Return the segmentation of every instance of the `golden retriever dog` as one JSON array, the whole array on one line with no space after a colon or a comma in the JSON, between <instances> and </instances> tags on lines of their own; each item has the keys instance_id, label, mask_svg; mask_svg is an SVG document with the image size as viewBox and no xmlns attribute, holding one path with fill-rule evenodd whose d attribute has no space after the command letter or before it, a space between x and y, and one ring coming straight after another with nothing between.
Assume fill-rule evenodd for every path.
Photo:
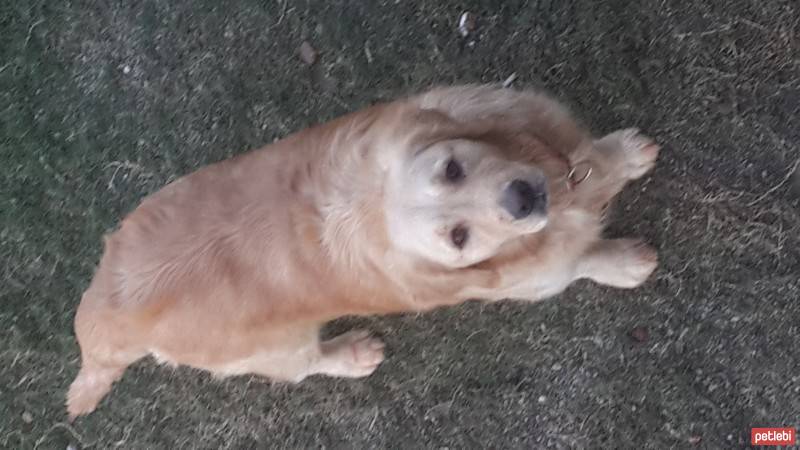
<instances>
[{"instance_id":1,"label":"golden retriever dog","mask_svg":"<svg viewBox=\"0 0 800 450\"><path fill-rule=\"evenodd\" d=\"M489 86L462 86L436 89L393 102L376 105L297 133L260 149L206 167L177 180L145 199L105 241L105 252L76 312L75 330L82 357L81 368L68 393L67 408L71 419L92 411L130 364L149 354L162 362L204 369L220 376L258 374L273 380L298 382L313 374L357 378L371 374L384 358L384 344L364 330L351 331L329 340L320 340L320 327L342 316L418 312L475 299L536 301L556 294L581 277L618 288L632 288L644 282L656 267L656 252L638 239L602 239L604 209L627 182L642 176L654 166L659 146L631 128L597 139L582 128L562 105L542 93Z\"/></svg>"}]
</instances>

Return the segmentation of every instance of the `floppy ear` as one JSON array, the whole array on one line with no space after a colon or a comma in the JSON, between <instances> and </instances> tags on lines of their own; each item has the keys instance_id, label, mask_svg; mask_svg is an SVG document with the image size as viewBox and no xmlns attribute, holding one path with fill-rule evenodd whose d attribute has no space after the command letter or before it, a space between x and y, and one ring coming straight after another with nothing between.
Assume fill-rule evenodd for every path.
<instances>
[{"instance_id":1,"label":"floppy ear","mask_svg":"<svg viewBox=\"0 0 800 450\"><path fill-rule=\"evenodd\" d=\"M491 130L493 125L490 120L474 120L467 122L457 121L442 111L434 109L420 109L412 116L413 126L413 131L409 138L409 143L415 148L423 148L444 140L477 138Z\"/></svg>"},{"instance_id":2,"label":"floppy ear","mask_svg":"<svg viewBox=\"0 0 800 450\"><path fill-rule=\"evenodd\" d=\"M389 132L385 134L385 139L381 146L383 155L381 159L383 167L387 168L392 160L400 154L419 150L443 140L460 139L477 139L489 133L496 126L493 118L467 121L458 121L441 110L420 108L418 105L406 105L401 107L386 125Z\"/></svg>"},{"instance_id":3,"label":"floppy ear","mask_svg":"<svg viewBox=\"0 0 800 450\"><path fill-rule=\"evenodd\" d=\"M494 265L481 265L455 269L446 268L433 263L417 260L413 260L403 257L397 257L390 275L398 285L412 287L407 292L413 300L415 307L419 310L427 310L438 307L457 304L474 298L474 293L496 289L499 285L501 280L500 273Z\"/></svg>"},{"instance_id":4,"label":"floppy ear","mask_svg":"<svg viewBox=\"0 0 800 450\"><path fill-rule=\"evenodd\" d=\"M532 134L548 145L566 153L571 153L583 141L590 138L565 106L543 93L531 90L502 89L499 85L464 85L433 89L420 95L417 100L421 108L432 108L443 111L455 120L467 122L478 119L492 119L499 129L503 129L506 133L525 132Z\"/></svg>"},{"instance_id":5,"label":"floppy ear","mask_svg":"<svg viewBox=\"0 0 800 450\"><path fill-rule=\"evenodd\" d=\"M457 303L472 299L471 292L493 290L499 287L501 279L499 272L493 267L486 267L473 266L460 269L433 271L426 274L422 284L430 288L430 293L438 298L440 302ZM423 292L429 291L423 288Z\"/></svg>"},{"instance_id":6,"label":"floppy ear","mask_svg":"<svg viewBox=\"0 0 800 450\"><path fill-rule=\"evenodd\" d=\"M498 115L462 120L457 120L441 110L435 109L419 109L412 118L414 125L410 128L414 131L408 137L408 146L412 149L421 149L444 140L463 139L481 141L492 144L508 159L528 164L536 164L547 163L553 156L553 152L544 150L547 146L542 138L524 128L510 128L505 116ZM557 169L564 169L562 160L556 160Z\"/></svg>"}]
</instances>

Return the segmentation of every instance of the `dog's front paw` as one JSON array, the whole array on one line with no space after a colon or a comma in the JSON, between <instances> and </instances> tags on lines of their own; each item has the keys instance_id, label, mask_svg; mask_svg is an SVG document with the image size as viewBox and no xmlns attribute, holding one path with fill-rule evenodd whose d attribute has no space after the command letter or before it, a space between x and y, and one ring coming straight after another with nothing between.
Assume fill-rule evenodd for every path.
<instances>
[{"instance_id":1,"label":"dog's front paw","mask_svg":"<svg viewBox=\"0 0 800 450\"><path fill-rule=\"evenodd\" d=\"M579 266L580 276L592 279L599 283L620 288L634 288L643 283L657 267L657 253L655 249L638 239L612 239L599 242L586 256Z\"/></svg>"},{"instance_id":2,"label":"dog's front paw","mask_svg":"<svg viewBox=\"0 0 800 450\"><path fill-rule=\"evenodd\" d=\"M636 239L619 239L614 243L618 246L614 258L618 266L614 269L617 273L615 286L622 288L633 288L639 286L647 280L657 267L658 263L657 256L657 252L654 248L640 240Z\"/></svg>"},{"instance_id":3,"label":"dog's front paw","mask_svg":"<svg viewBox=\"0 0 800 450\"><path fill-rule=\"evenodd\" d=\"M639 178L652 169L654 166L660 150L660 146L651 138L640 133L640 130L633 128L617 131L625 155L624 176L629 179L635 179Z\"/></svg>"}]
</instances>

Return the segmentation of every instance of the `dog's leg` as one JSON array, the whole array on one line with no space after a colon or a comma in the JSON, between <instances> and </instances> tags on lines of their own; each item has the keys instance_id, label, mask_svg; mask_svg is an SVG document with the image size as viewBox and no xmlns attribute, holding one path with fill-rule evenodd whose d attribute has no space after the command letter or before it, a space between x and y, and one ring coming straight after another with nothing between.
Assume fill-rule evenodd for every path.
<instances>
[{"instance_id":1,"label":"dog's leg","mask_svg":"<svg viewBox=\"0 0 800 450\"><path fill-rule=\"evenodd\" d=\"M363 377L371 374L384 359L384 343L380 340L371 336L367 330L353 330L328 340L320 343L320 355L311 368L312 373L326 374L330 376L347 377Z\"/></svg>"},{"instance_id":2,"label":"dog's leg","mask_svg":"<svg viewBox=\"0 0 800 450\"><path fill-rule=\"evenodd\" d=\"M262 357L253 360L253 365L245 370L279 381L299 382L310 375L321 374L337 377L357 378L370 375L384 359L384 343L364 330L354 330L320 343L316 329L312 336L303 332L308 338L304 344L298 347L291 346L279 352L269 351L264 353Z\"/></svg>"},{"instance_id":3,"label":"dog's leg","mask_svg":"<svg viewBox=\"0 0 800 450\"><path fill-rule=\"evenodd\" d=\"M654 140L640 133L638 129L630 128L616 131L597 140L593 144L597 156L596 160L610 175L627 181L638 179L654 167L660 148Z\"/></svg>"},{"instance_id":4,"label":"dog's leg","mask_svg":"<svg viewBox=\"0 0 800 450\"><path fill-rule=\"evenodd\" d=\"M598 283L620 288L633 288L643 283L657 267L657 253L655 249L637 239L611 239L609 240L602 240L590 248L580 261L577 270L577 278L588 278Z\"/></svg>"},{"instance_id":5,"label":"dog's leg","mask_svg":"<svg viewBox=\"0 0 800 450\"><path fill-rule=\"evenodd\" d=\"M612 133L594 141L590 150L585 153L585 159L592 171L589 177L576 187L579 202L588 205L601 207L611 201L623 188L629 181L639 178L652 169L655 164L660 147L651 139L639 133L638 129L624 129Z\"/></svg>"}]
</instances>

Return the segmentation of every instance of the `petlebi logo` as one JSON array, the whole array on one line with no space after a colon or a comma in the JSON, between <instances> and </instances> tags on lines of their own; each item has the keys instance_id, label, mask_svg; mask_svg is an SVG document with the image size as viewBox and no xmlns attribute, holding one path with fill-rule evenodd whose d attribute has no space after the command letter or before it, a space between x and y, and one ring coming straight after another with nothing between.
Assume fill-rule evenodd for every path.
<instances>
[{"instance_id":1,"label":"petlebi logo","mask_svg":"<svg viewBox=\"0 0 800 450\"><path fill-rule=\"evenodd\" d=\"M796 445L796 428L751 428L751 445L756 446L777 446Z\"/></svg>"}]
</instances>

